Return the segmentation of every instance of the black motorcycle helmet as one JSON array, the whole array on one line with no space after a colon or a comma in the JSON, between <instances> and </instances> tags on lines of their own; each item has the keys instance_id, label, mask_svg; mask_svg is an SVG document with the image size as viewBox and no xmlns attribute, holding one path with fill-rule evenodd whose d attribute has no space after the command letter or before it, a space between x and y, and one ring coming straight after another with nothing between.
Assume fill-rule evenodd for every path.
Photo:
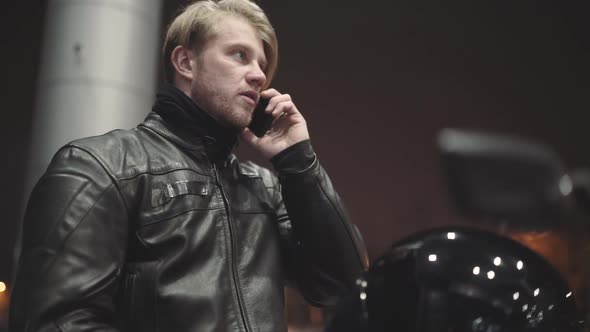
<instances>
[{"instance_id":1,"label":"black motorcycle helmet","mask_svg":"<svg viewBox=\"0 0 590 332\"><path fill-rule=\"evenodd\" d=\"M376 260L368 271L358 280L356 289L350 297L341 303L327 326L326 332L341 332L345 331L364 332L390 331L411 332L563 332L582 331L580 318L574 296L563 278L548 262L531 250L515 241L489 232L468 229L450 228L419 233L399 242L390 248L385 255Z\"/></svg>"}]
</instances>

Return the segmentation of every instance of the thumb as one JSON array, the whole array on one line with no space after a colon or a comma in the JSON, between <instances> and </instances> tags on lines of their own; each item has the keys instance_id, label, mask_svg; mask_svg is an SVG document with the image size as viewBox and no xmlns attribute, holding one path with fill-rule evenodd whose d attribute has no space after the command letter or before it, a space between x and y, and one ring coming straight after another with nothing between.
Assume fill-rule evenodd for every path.
<instances>
[{"instance_id":1,"label":"thumb","mask_svg":"<svg viewBox=\"0 0 590 332\"><path fill-rule=\"evenodd\" d=\"M243 141L250 145L254 145L259 139L249 128L245 127L240 133L240 136L242 140Z\"/></svg>"}]
</instances>

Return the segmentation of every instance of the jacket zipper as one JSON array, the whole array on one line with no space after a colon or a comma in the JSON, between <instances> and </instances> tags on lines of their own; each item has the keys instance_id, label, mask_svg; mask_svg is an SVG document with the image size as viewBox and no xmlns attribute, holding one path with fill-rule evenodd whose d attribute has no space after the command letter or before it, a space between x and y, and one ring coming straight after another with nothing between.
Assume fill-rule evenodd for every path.
<instances>
[{"instance_id":1,"label":"jacket zipper","mask_svg":"<svg viewBox=\"0 0 590 332\"><path fill-rule=\"evenodd\" d=\"M239 309L243 324L246 332L249 330L244 307L243 306L243 299L241 298L241 294L240 287L238 281L238 277L235 264L235 249L234 232L232 224L232 220L229 207L229 203L226 196L220 179L218 175L218 171L216 165L212 163L213 167L213 171L215 176L216 181L219 186L221 194L225 208L228 220L229 231L230 237L230 253L229 257L231 266L231 270Z\"/></svg>"}]
</instances>

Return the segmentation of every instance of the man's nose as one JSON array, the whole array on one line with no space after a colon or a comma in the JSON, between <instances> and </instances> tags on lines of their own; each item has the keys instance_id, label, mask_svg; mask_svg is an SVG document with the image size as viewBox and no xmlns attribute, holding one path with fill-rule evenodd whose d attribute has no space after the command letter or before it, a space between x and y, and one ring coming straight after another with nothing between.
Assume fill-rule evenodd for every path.
<instances>
[{"instance_id":1,"label":"man's nose","mask_svg":"<svg viewBox=\"0 0 590 332\"><path fill-rule=\"evenodd\" d=\"M247 82L251 84L256 86L257 87L262 87L266 81L266 76L264 72L260 67L258 64L254 64L249 72L247 76Z\"/></svg>"}]
</instances>

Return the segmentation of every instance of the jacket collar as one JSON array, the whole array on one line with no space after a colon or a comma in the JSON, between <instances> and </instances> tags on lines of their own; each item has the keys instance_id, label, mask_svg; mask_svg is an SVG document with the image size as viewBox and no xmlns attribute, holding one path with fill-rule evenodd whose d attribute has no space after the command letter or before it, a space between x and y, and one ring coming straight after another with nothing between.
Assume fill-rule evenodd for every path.
<instances>
[{"instance_id":1,"label":"jacket collar","mask_svg":"<svg viewBox=\"0 0 590 332\"><path fill-rule=\"evenodd\" d=\"M171 84L165 84L158 93L151 113L146 120L146 125L178 144L191 150L205 151L211 160L215 162L226 160L232 150L237 144L237 130L228 128L222 126L210 116L189 97L183 92Z\"/></svg>"}]
</instances>

